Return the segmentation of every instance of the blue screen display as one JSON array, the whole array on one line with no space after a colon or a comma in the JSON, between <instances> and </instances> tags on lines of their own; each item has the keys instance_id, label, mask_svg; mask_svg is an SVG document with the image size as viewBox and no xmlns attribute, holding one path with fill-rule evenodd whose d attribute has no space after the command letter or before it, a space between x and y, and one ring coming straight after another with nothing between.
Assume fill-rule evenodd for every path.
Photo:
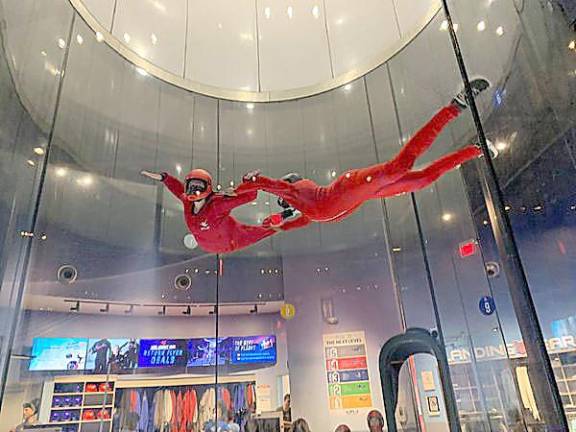
<instances>
[{"instance_id":1,"label":"blue screen display","mask_svg":"<svg viewBox=\"0 0 576 432\"><path fill-rule=\"evenodd\" d=\"M218 350L216 350L216 338L199 338L195 339L190 339L188 343L189 356L187 366L191 367L216 366L216 354L218 351L218 365L222 366L230 363L230 351L232 344L232 338L219 338L218 343Z\"/></svg>"},{"instance_id":2,"label":"blue screen display","mask_svg":"<svg viewBox=\"0 0 576 432\"><path fill-rule=\"evenodd\" d=\"M138 368L144 368L186 366L188 357L188 340L182 339L142 339L140 342L140 347L138 359Z\"/></svg>"},{"instance_id":3,"label":"blue screen display","mask_svg":"<svg viewBox=\"0 0 576 432\"><path fill-rule=\"evenodd\" d=\"M251 364L276 363L276 358L277 354L276 349L276 337L272 335L267 336L260 336L238 337L233 338L233 345L231 353L231 364Z\"/></svg>"},{"instance_id":4,"label":"blue screen display","mask_svg":"<svg viewBox=\"0 0 576 432\"><path fill-rule=\"evenodd\" d=\"M231 337L219 338L218 347L216 351L216 338L191 339L188 344L189 356L187 367L216 366L216 357L218 357L218 365L244 365L251 364L276 363L276 337L272 335L270 336L261 336Z\"/></svg>"},{"instance_id":5,"label":"blue screen display","mask_svg":"<svg viewBox=\"0 0 576 432\"><path fill-rule=\"evenodd\" d=\"M34 371L54 371L77 370L83 370L85 366L85 362L88 348L88 339L84 338L34 338L32 349L32 358L29 365L29 370Z\"/></svg>"}]
</instances>

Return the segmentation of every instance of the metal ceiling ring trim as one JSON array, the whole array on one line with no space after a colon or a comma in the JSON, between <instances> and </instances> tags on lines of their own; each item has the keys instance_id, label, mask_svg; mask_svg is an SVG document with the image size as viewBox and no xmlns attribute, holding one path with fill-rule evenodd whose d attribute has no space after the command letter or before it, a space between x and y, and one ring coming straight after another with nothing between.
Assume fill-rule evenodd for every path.
<instances>
[{"instance_id":1,"label":"metal ceiling ring trim","mask_svg":"<svg viewBox=\"0 0 576 432\"><path fill-rule=\"evenodd\" d=\"M289 101L314 96L335 89L353 81L367 74L388 61L400 52L428 26L441 10L440 0L435 1L419 26L378 55L375 59L334 78L315 85L292 89L256 92L227 89L217 87L190 80L161 68L140 56L129 48L116 37L111 34L91 13L82 0L69 0L71 5L82 19L94 32L102 34L102 41L135 66L145 71L150 75L167 83L189 91L218 99L241 102L252 102L256 103Z\"/></svg>"}]
</instances>

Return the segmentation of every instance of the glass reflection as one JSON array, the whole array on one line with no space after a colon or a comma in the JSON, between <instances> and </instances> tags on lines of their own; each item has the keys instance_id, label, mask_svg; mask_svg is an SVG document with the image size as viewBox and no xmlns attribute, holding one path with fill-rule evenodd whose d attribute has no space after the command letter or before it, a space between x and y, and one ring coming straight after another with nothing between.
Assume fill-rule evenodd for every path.
<instances>
[{"instance_id":1,"label":"glass reflection","mask_svg":"<svg viewBox=\"0 0 576 432\"><path fill-rule=\"evenodd\" d=\"M283 430L382 430L384 406L378 361L381 346L391 337L413 326L439 332L445 344L462 430L537 430L545 418L537 401L479 183L477 163L463 166L421 191L365 204L355 215L337 224L319 224L268 239L234 254L209 255L188 237L180 203L160 186L143 180L139 170L169 171L180 178L191 169L201 167L215 174L215 188L224 189L256 167L276 178L295 171L323 185L347 170L390 160L426 119L461 86L443 15L439 16L400 53L361 79L324 94L288 102L250 104L207 98L163 83L118 57L64 2L50 9L38 0L2 3L4 49L0 64L0 174L1 308L2 406L0 424L20 430L26 426L51 425L67 432L116 431ZM498 151L495 163L538 312L566 415L574 428L573 352L576 347L570 292L571 230L576 204L571 187L573 163L572 107L575 62L565 9L500 0L468 8L455 1L455 18L469 69L490 78L495 88L479 105L488 136ZM396 419L402 430L442 430L447 420L434 359L417 355L403 365ZM423 165L472 142L476 129L466 113L442 133ZM261 192L255 200L233 212L240 221L255 225L279 209L276 196ZM497 310L483 311L481 299L493 298ZM433 52L434 64L421 66Z\"/></svg>"}]
</instances>

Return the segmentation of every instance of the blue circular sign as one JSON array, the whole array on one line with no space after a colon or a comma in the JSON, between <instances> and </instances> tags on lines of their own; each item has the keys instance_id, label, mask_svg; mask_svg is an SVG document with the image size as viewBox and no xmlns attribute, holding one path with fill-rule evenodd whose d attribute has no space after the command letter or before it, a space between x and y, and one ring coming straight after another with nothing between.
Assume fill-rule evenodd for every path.
<instances>
[{"instance_id":1,"label":"blue circular sign","mask_svg":"<svg viewBox=\"0 0 576 432\"><path fill-rule=\"evenodd\" d=\"M487 316L491 315L495 312L496 308L496 306L493 298L489 296L485 296L480 299L479 306L480 311L483 315Z\"/></svg>"}]
</instances>

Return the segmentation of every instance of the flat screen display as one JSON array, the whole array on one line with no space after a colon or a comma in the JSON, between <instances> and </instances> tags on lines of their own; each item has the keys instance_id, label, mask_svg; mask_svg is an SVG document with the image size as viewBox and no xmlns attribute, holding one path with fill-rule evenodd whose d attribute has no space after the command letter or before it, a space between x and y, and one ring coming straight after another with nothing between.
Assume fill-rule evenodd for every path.
<instances>
[{"instance_id":1,"label":"flat screen display","mask_svg":"<svg viewBox=\"0 0 576 432\"><path fill-rule=\"evenodd\" d=\"M230 337L219 338L218 347L216 351L216 339L212 338L190 339L188 343L189 357L187 367L216 366L216 358L218 353L218 365L240 365L270 363L276 363L276 338L273 336L266 336Z\"/></svg>"},{"instance_id":2,"label":"flat screen display","mask_svg":"<svg viewBox=\"0 0 576 432\"><path fill-rule=\"evenodd\" d=\"M232 338L233 340L233 344L231 356L231 364L251 364L276 363L277 352L276 349L276 338L273 334L266 336L259 336L237 337Z\"/></svg>"},{"instance_id":3,"label":"flat screen display","mask_svg":"<svg viewBox=\"0 0 576 432\"><path fill-rule=\"evenodd\" d=\"M138 367L143 368L171 367L186 366L188 358L188 340L184 339L141 339L139 348Z\"/></svg>"},{"instance_id":4,"label":"flat screen display","mask_svg":"<svg viewBox=\"0 0 576 432\"><path fill-rule=\"evenodd\" d=\"M198 367L234 365L273 364L277 362L276 336L272 335L263 336L223 337L218 339L218 347L214 338L174 339L146 339L110 338L34 338L29 371L39 371L85 370L97 374L120 373L138 368L186 367Z\"/></svg>"},{"instance_id":5,"label":"flat screen display","mask_svg":"<svg viewBox=\"0 0 576 432\"><path fill-rule=\"evenodd\" d=\"M232 338L227 337L218 339L218 350L216 350L216 338L202 338L190 339L188 342L189 357L187 365L189 367L196 367L215 366L217 353L218 351L218 365L222 366L230 363L232 344Z\"/></svg>"},{"instance_id":6,"label":"flat screen display","mask_svg":"<svg viewBox=\"0 0 576 432\"><path fill-rule=\"evenodd\" d=\"M33 343L29 370L34 371L54 371L77 370L83 370L85 366L85 362L88 348L88 339L82 338L34 338Z\"/></svg>"},{"instance_id":7,"label":"flat screen display","mask_svg":"<svg viewBox=\"0 0 576 432\"><path fill-rule=\"evenodd\" d=\"M88 351L86 360L85 369L96 374L108 373L121 373L124 371L129 371L138 367L139 340L135 339L117 338L113 339L103 338L98 339L90 339L88 345Z\"/></svg>"}]
</instances>

